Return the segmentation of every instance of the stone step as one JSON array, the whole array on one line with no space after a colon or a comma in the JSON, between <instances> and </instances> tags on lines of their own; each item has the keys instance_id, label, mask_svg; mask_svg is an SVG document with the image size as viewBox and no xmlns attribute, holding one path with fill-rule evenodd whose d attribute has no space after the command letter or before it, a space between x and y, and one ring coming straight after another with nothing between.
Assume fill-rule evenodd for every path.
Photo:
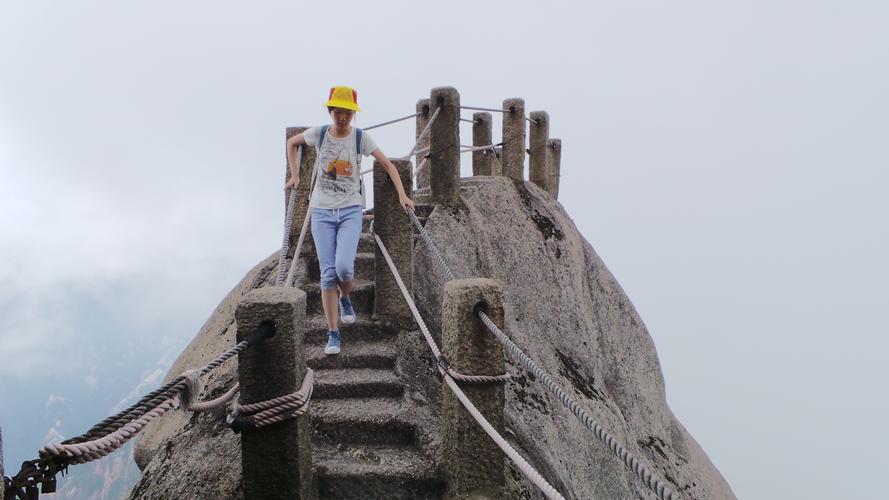
<instances>
[{"instance_id":1,"label":"stone step","mask_svg":"<svg viewBox=\"0 0 889 500\"><path fill-rule=\"evenodd\" d=\"M391 369L352 368L354 369L332 369L316 370L312 398L317 399L350 398L385 397L399 397L403 395L404 387L398 376Z\"/></svg>"},{"instance_id":2,"label":"stone step","mask_svg":"<svg viewBox=\"0 0 889 500\"><path fill-rule=\"evenodd\" d=\"M354 265L354 278L357 280L374 280L374 274L375 256L372 249L370 252L360 252L356 254ZM317 256L315 255L306 256L307 273L309 280L317 281L320 280L320 269Z\"/></svg>"},{"instance_id":3,"label":"stone step","mask_svg":"<svg viewBox=\"0 0 889 500\"><path fill-rule=\"evenodd\" d=\"M351 331L347 333L341 332L343 342L341 352L337 355L328 355L323 352L326 338L323 341L308 343L302 348L308 366L313 369L356 368L394 368L398 353L394 341L360 339L355 337L361 333ZM323 332L326 336L326 325Z\"/></svg>"},{"instance_id":4,"label":"stone step","mask_svg":"<svg viewBox=\"0 0 889 500\"><path fill-rule=\"evenodd\" d=\"M374 220L372 214L367 214L366 212L363 216L362 223L362 232L365 233L369 233L370 224Z\"/></svg>"},{"instance_id":5,"label":"stone step","mask_svg":"<svg viewBox=\"0 0 889 500\"><path fill-rule=\"evenodd\" d=\"M357 314L369 316L373 312L374 292L374 285L372 281L366 280L356 279L350 292L350 297ZM321 305L320 284L317 282L310 282L299 287L306 293L306 312L308 316L319 314L323 314Z\"/></svg>"},{"instance_id":6,"label":"stone step","mask_svg":"<svg viewBox=\"0 0 889 500\"><path fill-rule=\"evenodd\" d=\"M415 425L404 418L405 413L400 399L382 398L349 398L345 399L321 399L312 402L310 409L313 433L316 444L380 444L407 445L415 442Z\"/></svg>"},{"instance_id":7,"label":"stone step","mask_svg":"<svg viewBox=\"0 0 889 500\"><path fill-rule=\"evenodd\" d=\"M419 499L440 499L444 491L444 480L432 461L410 446L361 446L318 447L313 450L313 461L316 467L319 493L320 499L381 499L396 500Z\"/></svg>"},{"instance_id":8,"label":"stone step","mask_svg":"<svg viewBox=\"0 0 889 500\"><path fill-rule=\"evenodd\" d=\"M358 320L352 324L341 324L339 327L344 347L350 342L380 341L387 340L394 342L399 330L387 323L370 319L370 315L366 314L363 316L359 315ZM318 315L307 317L306 332L303 343L314 345L326 343L327 325L322 315Z\"/></svg>"}]
</instances>

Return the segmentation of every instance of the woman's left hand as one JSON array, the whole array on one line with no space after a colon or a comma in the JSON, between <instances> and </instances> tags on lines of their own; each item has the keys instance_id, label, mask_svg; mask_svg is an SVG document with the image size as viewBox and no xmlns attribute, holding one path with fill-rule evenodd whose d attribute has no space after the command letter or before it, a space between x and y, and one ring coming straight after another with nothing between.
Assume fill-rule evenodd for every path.
<instances>
[{"instance_id":1,"label":"woman's left hand","mask_svg":"<svg viewBox=\"0 0 889 500\"><path fill-rule=\"evenodd\" d=\"M399 196L399 201L401 206L406 210L413 210L415 205L413 201L408 197L405 195L401 195L403 196Z\"/></svg>"}]
</instances>

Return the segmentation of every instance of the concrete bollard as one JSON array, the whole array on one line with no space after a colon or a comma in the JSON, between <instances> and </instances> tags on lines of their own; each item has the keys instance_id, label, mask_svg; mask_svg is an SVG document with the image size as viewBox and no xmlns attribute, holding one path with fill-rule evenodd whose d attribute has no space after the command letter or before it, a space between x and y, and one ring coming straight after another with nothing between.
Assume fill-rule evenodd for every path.
<instances>
[{"instance_id":1,"label":"concrete bollard","mask_svg":"<svg viewBox=\"0 0 889 500\"><path fill-rule=\"evenodd\" d=\"M547 185L547 190L556 200L558 198L560 179L560 167L562 144L560 139L551 139L549 142L548 154L549 156L548 160L550 176Z\"/></svg>"},{"instance_id":2,"label":"concrete bollard","mask_svg":"<svg viewBox=\"0 0 889 500\"><path fill-rule=\"evenodd\" d=\"M486 146L492 144L492 115L487 112L479 112L473 114L473 146ZM475 151L472 154L473 176L489 176L493 175L492 166L495 161L493 151L489 150Z\"/></svg>"},{"instance_id":3,"label":"concrete bollard","mask_svg":"<svg viewBox=\"0 0 889 500\"><path fill-rule=\"evenodd\" d=\"M316 156L315 148L304 145L302 149L302 158L299 168L300 182L296 190L296 203L290 229L289 238L290 249L288 257L292 256L308 209L311 178ZM287 127L285 135L285 141L298 134L308 129L308 127ZM307 228L306 240L311 241L311 229ZM289 164L286 169L285 182L290 178ZM289 194L285 194L285 217ZM287 152L285 147L285 166Z\"/></svg>"},{"instance_id":4,"label":"concrete bollard","mask_svg":"<svg viewBox=\"0 0 889 500\"><path fill-rule=\"evenodd\" d=\"M400 204L396 190L384 168L380 163L375 161L373 173L374 195L374 232L380 237L409 291L413 291L413 233L411 220ZM375 280L374 315L375 319L386 321L404 328L413 328L414 322L411 312L379 247L375 245L375 261L374 266ZM406 193L411 193L411 161L392 159L397 170Z\"/></svg>"},{"instance_id":5,"label":"concrete bollard","mask_svg":"<svg viewBox=\"0 0 889 500\"><path fill-rule=\"evenodd\" d=\"M442 353L455 371L473 375L499 375L504 373L505 366L502 346L474 314L474 308L481 303L486 313L496 325L502 328L504 315L501 290L498 282L485 278L451 280L445 285L442 309ZM442 462L448 485L447 498L503 498L505 455L475 421L449 389L442 389L443 434L442 439ZM502 432L504 419L505 389L502 384L461 387L469 398L496 430Z\"/></svg>"},{"instance_id":6,"label":"concrete bollard","mask_svg":"<svg viewBox=\"0 0 889 500\"><path fill-rule=\"evenodd\" d=\"M418 140L421 133L427 125L431 116L431 104L430 99L422 99L417 101L416 108L418 115L416 119L416 137ZM417 173L417 182L416 189L428 188L430 184L430 171L428 161L422 172ZM417 150L429 148L431 132L430 130L422 140L418 141ZM418 168L422 160L429 152L417 156L415 166Z\"/></svg>"},{"instance_id":7,"label":"concrete bollard","mask_svg":"<svg viewBox=\"0 0 889 500\"><path fill-rule=\"evenodd\" d=\"M549 191L548 185L550 181L551 177L548 161L549 123L549 115L544 111L535 111L530 113L530 118L532 121L530 125L529 144L529 180L544 190Z\"/></svg>"},{"instance_id":8,"label":"concrete bollard","mask_svg":"<svg viewBox=\"0 0 889 500\"><path fill-rule=\"evenodd\" d=\"M306 366L302 353L302 344L306 329L306 294L297 288L269 287L253 290L242 299L236 310L237 340L242 341L264 322L272 321L276 328L276 335L239 353L240 404L252 404L289 394L298 390L305 376ZM243 488L245 498L278 498L299 499L316 498L312 486L312 471L309 414L260 428L243 430L241 434L241 453Z\"/></svg>"},{"instance_id":9,"label":"concrete bollard","mask_svg":"<svg viewBox=\"0 0 889 500\"><path fill-rule=\"evenodd\" d=\"M511 98L503 101L503 122L502 126L503 148L503 175L519 182L524 181L525 133L524 100L520 98Z\"/></svg>"},{"instance_id":10,"label":"concrete bollard","mask_svg":"<svg viewBox=\"0 0 889 500\"><path fill-rule=\"evenodd\" d=\"M433 113L440 108L440 112L431 129L429 169L430 175L431 201L436 204L443 204L448 205L455 204L459 198L460 180L459 124L460 114L460 100L458 91L451 87L439 87L432 90L430 99Z\"/></svg>"}]
</instances>

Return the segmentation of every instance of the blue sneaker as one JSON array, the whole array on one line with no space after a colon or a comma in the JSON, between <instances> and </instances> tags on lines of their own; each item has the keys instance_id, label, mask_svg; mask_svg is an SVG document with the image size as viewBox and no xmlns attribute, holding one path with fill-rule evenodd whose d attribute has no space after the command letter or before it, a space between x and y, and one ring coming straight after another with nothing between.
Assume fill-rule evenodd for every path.
<instances>
[{"instance_id":1,"label":"blue sneaker","mask_svg":"<svg viewBox=\"0 0 889 500\"><path fill-rule=\"evenodd\" d=\"M328 331L328 341L326 346L324 350L325 354L336 354L340 353L341 342L340 341L340 333L337 331Z\"/></svg>"},{"instance_id":2,"label":"blue sneaker","mask_svg":"<svg viewBox=\"0 0 889 500\"><path fill-rule=\"evenodd\" d=\"M356 315L353 306L349 297L342 297L339 299L340 309L340 318L343 324L350 324L355 323L356 319Z\"/></svg>"}]
</instances>

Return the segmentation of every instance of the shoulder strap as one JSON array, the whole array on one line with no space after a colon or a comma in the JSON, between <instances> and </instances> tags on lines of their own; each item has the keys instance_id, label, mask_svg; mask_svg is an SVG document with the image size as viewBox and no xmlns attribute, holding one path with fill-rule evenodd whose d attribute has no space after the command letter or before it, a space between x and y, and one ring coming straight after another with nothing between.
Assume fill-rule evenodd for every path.
<instances>
[{"instance_id":1,"label":"shoulder strap","mask_svg":"<svg viewBox=\"0 0 889 500\"><path fill-rule=\"evenodd\" d=\"M319 151L323 143L326 133L329 128L329 125L324 125L320 127L320 132L319 139L318 143L316 147Z\"/></svg>"},{"instance_id":2,"label":"shoulder strap","mask_svg":"<svg viewBox=\"0 0 889 500\"><path fill-rule=\"evenodd\" d=\"M360 157L362 153L361 154L362 134L362 130L359 128L355 127L356 143L356 151L358 156Z\"/></svg>"}]
</instances>

